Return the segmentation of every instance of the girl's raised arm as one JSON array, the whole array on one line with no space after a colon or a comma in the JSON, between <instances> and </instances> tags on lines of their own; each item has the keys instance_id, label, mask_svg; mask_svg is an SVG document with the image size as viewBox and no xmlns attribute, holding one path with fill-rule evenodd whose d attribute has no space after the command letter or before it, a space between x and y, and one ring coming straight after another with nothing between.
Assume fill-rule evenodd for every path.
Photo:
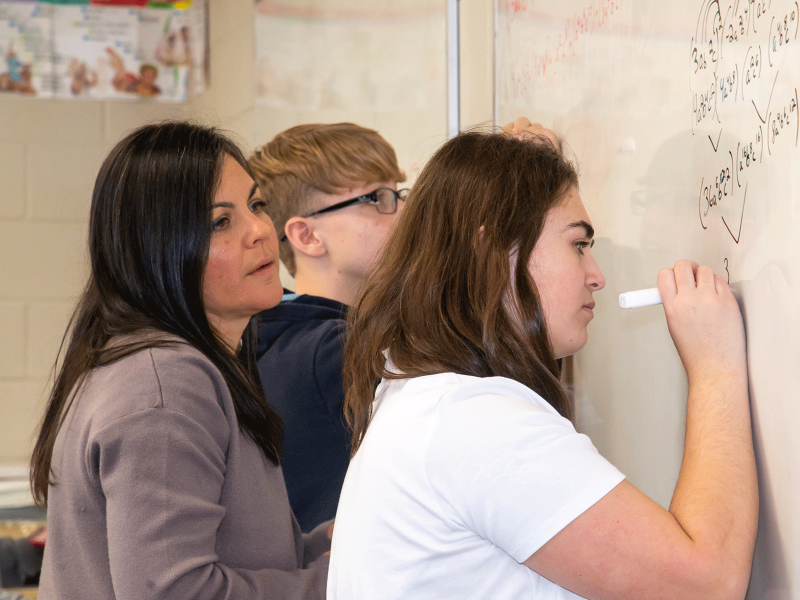
<instances>
[{"instance_id":1,"label":"girl's raised arm","mask_svg":"<svg viewBox=\"0 0 800 600\"><path fill-rule=\"evenodd\" d=\"M758 490L751 429L743 321L737 303L724 279L690 261L679 261L673 269L663 269L657 278L670 332L686 371L689 382L684 458L669 512L624 481L524 561L527 566L560 585L590 599L631 598L701 600L745 598L758 521Z\"/></svg>"}]
</instances>

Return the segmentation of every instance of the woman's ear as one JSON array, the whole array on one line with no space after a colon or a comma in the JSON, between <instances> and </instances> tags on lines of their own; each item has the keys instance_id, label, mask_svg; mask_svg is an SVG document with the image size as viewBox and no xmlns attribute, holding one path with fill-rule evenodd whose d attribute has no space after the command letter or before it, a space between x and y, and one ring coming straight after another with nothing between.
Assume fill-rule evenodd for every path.
<instances>
[{"instance_id":1,"label":"woman's ear","mask_svg":"<svg viewBox=\"0 0 800 600\"><path fill-rule=\"evenodd\" d=\"M285 233L294 250L312 258L317 258L326 254L327 250L323 242L317 234L311 221L302 217L292 217L287 222L284 228Z\"/></svg>"}]
</instances>

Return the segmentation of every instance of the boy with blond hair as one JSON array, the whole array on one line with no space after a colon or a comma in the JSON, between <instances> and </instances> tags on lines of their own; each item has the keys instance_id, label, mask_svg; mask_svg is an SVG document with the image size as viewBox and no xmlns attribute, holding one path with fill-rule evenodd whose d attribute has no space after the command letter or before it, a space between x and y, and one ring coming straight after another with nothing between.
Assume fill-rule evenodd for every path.
<instances>
[{"instance_id":1,"label":"boy with blond hair","mask_svg":"<svg viewBox=\"0 0 800 600\"><path fill-rule=\"evenodd\" d=\"M284 421L285 437L282 465L290 502L303 531L308 531L325 520L333 519L349 459L349 435L341 409L344 397L342 378L344 320L346 312L385 245L401 210L408 190L397 190L397 183L405 180L392 147L375 131L350 123L302 125L290 128L256 150L249 160L250 171L259 187L280 241L280 258L295 281L296 293L287 292L278 307L260 313L258 365L266 397Z\"/></svg>"}]
</instances>

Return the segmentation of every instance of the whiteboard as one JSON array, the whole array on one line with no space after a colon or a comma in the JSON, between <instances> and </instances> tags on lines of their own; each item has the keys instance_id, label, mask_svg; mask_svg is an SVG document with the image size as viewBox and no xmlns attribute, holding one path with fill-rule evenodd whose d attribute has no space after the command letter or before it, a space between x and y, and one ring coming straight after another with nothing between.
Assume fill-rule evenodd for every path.
<instances>
[{"instance_id":1,"label":"whiteboard","mask_svg":"<svg viewBox=\"0 0 800 600\"><path fill-rule=\"evenodd\" d=\"M395 149L400 167L406 172L408 185L412 183L434 149L447 139L447 7L444 0L404 0L400 2L377 3L370 0L309 0L286 2L275 0L259 0L256 5L255 28L256 74L255 145L264 144L282 130L301 123L330 123L349 121L378 131Z\"/></svg>"},{"instance_id":2,"label":"whiteboard","mask_svg":"<svg viewBox=\"0 0 800 600\"><path fill-rule=\"evenodd\" d=\"M627 310L619 309L618 293L655 286L657 271L681 258L691 258L729 278L745 315L753 419L761 505L758 539L748 598L752 600L800 599L800 246L800 119L797 111L800 80L800 7L796 0L496 0L496 120L501 124L523 115L555 129L573 151L580 167L581 193L598 234L594 253L607 279L606 289L594 295L597 302L588 345L574 357L574 388L578 426L630 481L666 508L674 488L682 454L687 385L660 306Z\"/></svg>"}]
</instances>

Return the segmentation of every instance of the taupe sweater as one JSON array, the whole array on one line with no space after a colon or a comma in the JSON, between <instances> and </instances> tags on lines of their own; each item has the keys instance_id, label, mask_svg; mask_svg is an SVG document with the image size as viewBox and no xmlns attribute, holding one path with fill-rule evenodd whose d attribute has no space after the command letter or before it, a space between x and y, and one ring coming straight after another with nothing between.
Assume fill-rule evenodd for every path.
<instances>
[{"instance_id":1,"label":"taupe sweater","mask_svg":"<svg viewBox=\"0 0 800 600\"><path fill-rule=\"evenodd\" d=\"M93 370L81 387L56 440L52 464L56 483L49 488L48 535L39 593L40 600L183 599L301 599L324 598L328 563L327 523L303 537L291 511L282 474L239 429L230 393L218 369L200 352L182 343L170 347L145 349L112 364Z\"/></svg>"}]
</instances>

